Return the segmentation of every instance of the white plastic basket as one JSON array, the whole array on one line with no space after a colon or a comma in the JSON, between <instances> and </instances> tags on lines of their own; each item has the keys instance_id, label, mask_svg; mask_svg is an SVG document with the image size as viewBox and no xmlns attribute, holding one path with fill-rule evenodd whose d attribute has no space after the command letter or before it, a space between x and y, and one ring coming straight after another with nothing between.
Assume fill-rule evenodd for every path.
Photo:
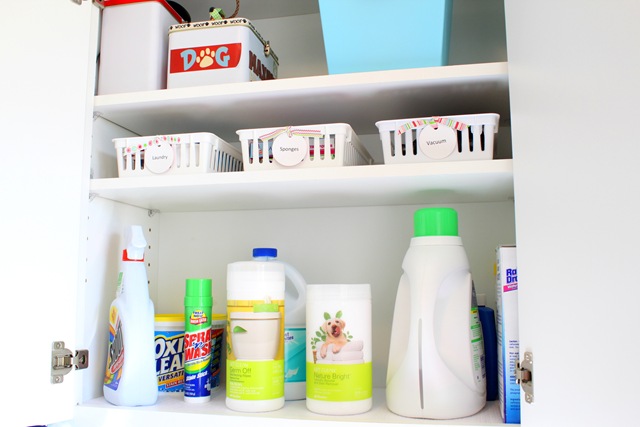
<instances>
[{"instance_id":1,"label":"white plastic basket","mask_svg":"<svg viewBox=\"0 0 640 427\"><path fill-rule=\"evenodd\" d=\"M373 163L373 159L362 144L350 125L341 123L335 123L271 128L237 130L240 139L245 170L267 170L293 168L305 168L364 165Z\"/></svg>"},{"instance_id":2,"label":"white plastic basket","mask_svg":"<svg viewBox=\"0 0 640 427\"><path fill-rule=\"evenodd\" d=\"M130 177L221 172L241 171L243 167L241 152L212 133L200 133L160 135L125 138L117 138L113 140L116 150L117 163L119 177Z\"/></svg>"},{"instance_id":3,"label":"white plastic basket","mask_svg":"<svg viewBox=\"0 0 640 427\"><path fill-rule=\"evenodd\" d=\"M414 118L382 121L375 123L379 130L382 145L385 164L419 163L424 162L478 160L492 159L494 152L494 134L498 133L499 118L498 114L489 113L485 114Z\"/></svg>"}]
</instances>

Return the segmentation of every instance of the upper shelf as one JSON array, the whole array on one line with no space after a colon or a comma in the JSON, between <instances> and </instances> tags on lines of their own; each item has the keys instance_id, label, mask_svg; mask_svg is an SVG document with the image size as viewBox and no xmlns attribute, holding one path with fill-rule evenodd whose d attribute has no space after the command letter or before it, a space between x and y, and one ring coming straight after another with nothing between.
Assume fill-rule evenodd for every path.
<instances>
[{"instance_id":1,"label":"upper shelf","mask_svg":"<svg viewBox=\"0 0 640 427\"><path fill-rule=\"evenodd\" d=\"M147 135L205 131L214 133L228 142L238 141L236 133L238 129L326 123L349 123L359 135L376 134L375 122L381 120L441 115L487 113L499 113L503 124L509 122L508 70L506 62L423 68L281 79L96 96L94 100L94 112L102 117L140 135Z\"/></svg>"}]
</instances>

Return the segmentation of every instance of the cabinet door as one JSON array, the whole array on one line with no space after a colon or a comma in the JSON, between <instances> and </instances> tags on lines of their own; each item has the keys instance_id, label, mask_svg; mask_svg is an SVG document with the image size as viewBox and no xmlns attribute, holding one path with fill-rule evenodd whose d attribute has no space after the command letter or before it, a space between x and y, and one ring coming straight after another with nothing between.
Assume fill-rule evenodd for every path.
<instances>
[{"instance_id":1,"label":"cabinet door","mask_svg":"<svg viewBox=\"0 0 640 427\"><path fill-rule=\"evenodd\" d=\"M616 6L604 1L507 0L506 5L517 234L518 250L521 351L533 352L534 403L522 403L522 426L617 426L638 425L639 375L634 362L639 350L638 325L640 238L640 145L637 134L640 57L640 3L631 0L616 2Z\"/></svg>"},{"instance_id":2,"label":"cabinet door","mask_svg":"<svg viewBox=\"0 0 640 427\"><path fill-rule=\"evenodd\" d=\"M83 260L82 249L88 199L88 156L86 152L91 123L90 104L94 83L95 61L88 57L96 40L91 31L92 21L97 20L96 8L89 2L78 4L70 0L0 1L0 16L4 17L0 30L0 62L2 70L0 81L0 130L2 136L0 162L1 195L0 232L3 250L1 259L4 343L2 354L3 378L8 399L2 406L10 412L3 415L15 425L44 424L72 418L77 389L76 380L81 371L66 376L61 384L51 384L51 347L53 341L64 341L67 347L75 350L77 313L75 302L81 281Z\"/></svg>"}]
</instances>

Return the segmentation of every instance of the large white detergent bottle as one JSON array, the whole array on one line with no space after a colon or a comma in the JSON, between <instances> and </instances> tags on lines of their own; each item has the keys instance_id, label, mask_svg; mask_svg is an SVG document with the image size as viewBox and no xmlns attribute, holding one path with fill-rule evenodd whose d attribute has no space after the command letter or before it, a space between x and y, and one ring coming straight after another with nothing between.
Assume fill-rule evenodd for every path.
<instances>
[{"instance_id":1,"label":"large white detergent bottle","mask_svg":"<svg viewBox=\"0 0 640 427\"><path fill-rule=\"evenodd\" d=\"M299 271L288 263L277 260L277 248L253 248L253 259L257 261L274 261L283 264L286 278L285 291L284 367L285 371L285 400L301 400L306 398L306 281Z\"/></svg>"},{"instance_id":2,"label":"large white detergent bottle","mask_svg":"<svg viewBox=\"0 0 640 427\"><path fill-rule=\"evenodd\" d=\"M113 404L123 406L142 406L155 404L158 397L158 388L155 365L154 305L149 296L146 270L144 260L144 251L147 244L140 225L132 225L125 230L125 240L126 248L123 252L115 301L111 305L109 315L109 342L107 363L104 380L103 391L105 399Z\"/></svg>"},{"instance_id":3,"label":"large white detergent bottle","mask_svg":"<svg viewBox=\"0 0 640 427\"><path fill-rule=\"evenodd\" d=\"M473 298L473 286L468 259L458 232L457 212L450 208L425 208L414 212L414 234L402 265L403 272L397 293L391 337L387 377L386 399L389 410L400 415L415 418L448 419L469 416L481 410L486 402L482 333L478 315Z\"/></svg>"}]
</instances>

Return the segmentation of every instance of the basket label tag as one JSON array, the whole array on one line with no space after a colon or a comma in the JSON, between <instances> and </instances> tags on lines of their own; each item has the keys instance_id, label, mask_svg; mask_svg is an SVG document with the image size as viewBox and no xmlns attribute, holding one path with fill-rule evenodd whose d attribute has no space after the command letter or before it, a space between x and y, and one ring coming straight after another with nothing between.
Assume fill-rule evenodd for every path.
<instances>
[{"instance_id":1,"label":"basket label tag","mask_svg":"<svg viewBox=\"0 0 640 427\"><path fill-rule=\"evenodd\" d=\"M175 155L174 152L173 147L168 141L156 141L156 143L149 146L146 150L144 162L144 167L154 174L161 174L167 172L173 164Z\"/></svg>"},{"instance_id":2,"label":"basket label tag","mask_svg":"<svg viewBox=\"0 0 640 427\"><path fill-rule=\"evenodd\" d=\"M272 146L273 154L273 158L280 164L284 166L294 166L303 161L307 154L308 150L308 146L307 142L303 136L292 134L285 132L277 136L274 141Z\"/></svg>"},{"instance_id":3,"label":"basket label tag","mask_svg":"<svg viewBox=\"0 0 640 427\"><path fill-rule=\"evenodd\" d=\"M443 159L451 155L457 147L457 132L451 127L445 125L441 125L436 127L430 126L424 127L420 133L418 139L418 144L422 152L428 157L434 159Z\"/></svg>"}]
</instances>

